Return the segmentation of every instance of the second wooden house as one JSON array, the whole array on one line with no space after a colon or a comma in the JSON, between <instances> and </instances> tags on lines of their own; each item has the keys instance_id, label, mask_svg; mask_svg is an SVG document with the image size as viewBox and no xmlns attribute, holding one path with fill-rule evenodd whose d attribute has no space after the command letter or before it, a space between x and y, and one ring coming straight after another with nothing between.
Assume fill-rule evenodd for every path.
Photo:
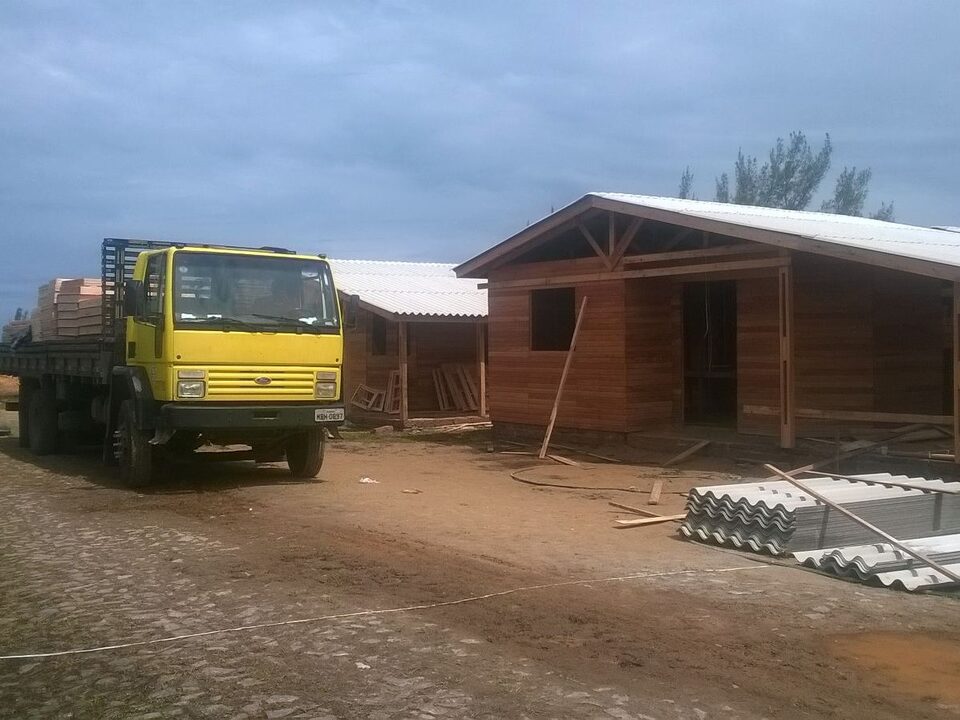
<instances>
[{"instance_id":1,"label":"second wooden house","mask_svg":"<svg viewBox=\"0 0 960 720\"><path fill-rule=\"evenodd\" d=\"M344 395L348 419L357 423L407 426L486 417L486 291L478 288L477 281L456 278L452 264L353 260L330 260L344 313L345 338L344 361Z\"/></svg>"}]
</instances>

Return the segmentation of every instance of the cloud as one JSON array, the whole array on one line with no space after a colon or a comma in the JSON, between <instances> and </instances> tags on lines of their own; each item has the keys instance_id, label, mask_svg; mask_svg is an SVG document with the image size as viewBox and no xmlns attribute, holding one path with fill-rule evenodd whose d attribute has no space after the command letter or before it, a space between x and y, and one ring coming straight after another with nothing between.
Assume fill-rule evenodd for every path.
<instances>
[{"instance_id":1,"label":"cloud","mask_svg":"<svg viewBox=\"0 0 960 720\"><path fill-rule=\"evenodd\" d=\"M284 245L352 257L462 260L586 191L595 189L672 194L684 165L693 167L700 196L712 194L712 178L731 165L738 148L761 155L777 136L802 128L813 138L832 133L835 168L848 164L875 169L870 205L893 199L900 219L921 224L956 223L960 100L955 79L959 17L950 4L848 3L486 3L367 2L331 3L9 3L0 8L0 245L0 318L33 301L31 289L51 276L97 272L99 238L125 235L186 240Z\"/></svg>"}]
</instances>

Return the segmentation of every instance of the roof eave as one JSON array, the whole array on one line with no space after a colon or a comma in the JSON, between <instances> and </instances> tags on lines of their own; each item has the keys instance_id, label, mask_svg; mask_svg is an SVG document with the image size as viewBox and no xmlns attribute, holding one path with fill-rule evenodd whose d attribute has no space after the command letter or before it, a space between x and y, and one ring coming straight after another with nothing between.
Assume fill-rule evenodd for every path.
<instances>
[{"instance_id":1,"label":"roof eave","mask_svg":"<svg viewBox=\"0 0 960 720\"><path fill-rule=\"evenodd\" d=\"M571 220L590 208L595 207L600 198L591 194L587 194L572 203L545 217L471 259L455 267L454 271L459 278L486 278L490 270L509 261L519 253L527 250L536 245L536 240L545 233Z\"/></svg>"}]
</instances>

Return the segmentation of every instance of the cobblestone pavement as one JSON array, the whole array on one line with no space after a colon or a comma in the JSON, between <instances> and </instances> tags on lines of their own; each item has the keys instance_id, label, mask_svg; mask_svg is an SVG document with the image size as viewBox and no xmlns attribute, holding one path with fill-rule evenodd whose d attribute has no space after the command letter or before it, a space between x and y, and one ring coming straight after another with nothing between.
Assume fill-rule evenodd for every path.
<instances>
[{"instance_id":1,"label":"cobblestone pavement","mask_svg":"<svg viewBox=\"0 0 960 720\"><path fill-rule=\"evenodd\" d=\"M0 661L0 716L15 718L300 718L616 718L705 718L707 713L694 702L684 707L669 698L635 697L618 687L589 684L558 674L529 658L501 654L487 643L435 622L427 611L351 618L210 636L163 644L52 658ZM194 568L235 561L239 550L206 535L156 523L126 528L64 507L61 494L88 488L88 481L43 470L0 454L0 654L88 647L355 610L359 599L333 592L313 597L293 596L237 571L229 581L210 581ZM729 707L712 707L710 717L744 717Z\"/></svg>"}]
</instances>

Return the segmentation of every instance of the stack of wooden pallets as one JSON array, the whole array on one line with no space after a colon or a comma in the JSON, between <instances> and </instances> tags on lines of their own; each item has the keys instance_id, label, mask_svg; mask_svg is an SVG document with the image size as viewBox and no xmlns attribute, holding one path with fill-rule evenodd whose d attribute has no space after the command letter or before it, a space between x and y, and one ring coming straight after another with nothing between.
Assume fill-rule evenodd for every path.
<instances>
[{"instance_id":1,"label":"stack of wooden pallets","mask_svg":"<svg viewBox=\"0 0 960 720\"><path fill-rule=\"evenodd\" d=\"M479 390L470 368L461 364L445 364L433 370L433 377L435 389L440 410L475 411L479 409Z\"/></svg>"},{"instance_id":2,"label":"stack of wooden pallets","mask_svg":"<svg viewBox=\"0 0 960 720\"><path fill-rule=\"evenodd\" d=\"M56 334L61 337L74 337L98 335L102 332L102 288L100 279L82 278L63 281L55 304Z\"/></svg>"},{"instance_id":3,"label":"stack of wooden pallets","mask_svg":"<svg viewBox=\"0 0 960 720\"><path fill-rule=\"evenodd\" d=\"M101 280L94 278L80 278L74 279L56 278L41 286L38 291L38 306L31 316L32 335L34 340L47 340L59 337L97 336L102 333L102 291Z\"/></svg>"}]
</instances>

